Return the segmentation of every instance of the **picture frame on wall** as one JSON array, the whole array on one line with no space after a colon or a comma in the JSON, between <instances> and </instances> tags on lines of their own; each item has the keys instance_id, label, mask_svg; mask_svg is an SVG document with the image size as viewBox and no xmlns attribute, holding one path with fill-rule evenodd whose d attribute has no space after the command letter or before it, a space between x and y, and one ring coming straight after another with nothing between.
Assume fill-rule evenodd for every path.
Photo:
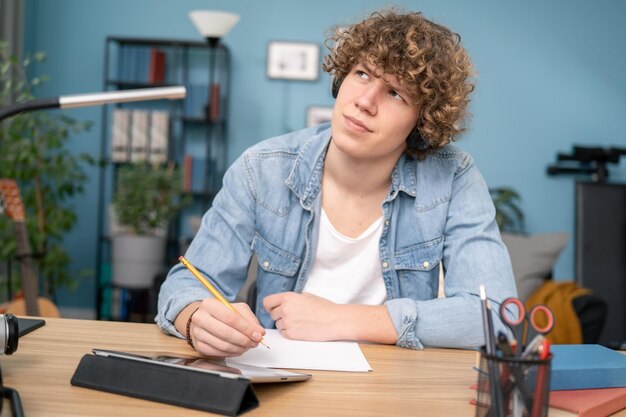
<instances>
[{"instance_id":1,"label":"picture frame on wall","mask_svg":"<svg viewBox=\"0 0 626 417\"><path fill-rule=\"evenodd\" d=\"M323 123L331 121L333 108L324 106L311 106L307 108L306 127L311 127Z\"/></svg>"},{"instance_id":2,"label":"picture frame on wall","mask_svg":"<svg viewBox=\"0 0 626 417\"><path fill-rule=\"evenodd\" d=\"M280 41L274 41L269 43L268 47L267 68L267 76L272 79L300 80L309 81L314 81L318 79L320 66L320 46L315 43Z\"/></svg>"}]
</instances>

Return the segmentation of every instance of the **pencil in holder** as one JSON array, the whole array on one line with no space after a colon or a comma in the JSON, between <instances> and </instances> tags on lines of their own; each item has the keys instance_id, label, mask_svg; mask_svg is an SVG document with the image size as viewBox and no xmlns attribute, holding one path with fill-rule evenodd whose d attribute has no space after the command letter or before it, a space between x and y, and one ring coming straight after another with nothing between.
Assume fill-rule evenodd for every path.
<instances>
[{"instance_id":1,"label":"pencil in holder","mask_svg":"<svg viewBox=\"0 0 626 417\"><path fill-rule=\"evenodd\" d=\"M478 369L476 412L476 417L544 417L548 415L550 376L552 354L545 359L524 358L489 355L482 349L480 356L480 365Z\"/></svg>"}]
</instances>

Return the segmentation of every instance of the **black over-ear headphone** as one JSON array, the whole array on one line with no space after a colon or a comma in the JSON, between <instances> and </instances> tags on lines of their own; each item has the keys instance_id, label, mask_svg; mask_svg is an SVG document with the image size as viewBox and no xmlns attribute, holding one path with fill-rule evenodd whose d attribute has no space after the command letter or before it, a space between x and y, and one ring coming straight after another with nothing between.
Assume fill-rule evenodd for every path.
<instances>
[{"instance_id":1,"label":"black over-ear headphone","mask_svg":"<svg viewBox=\"0 0 626 417\"><path fill-rule=\"evenodd\" d=\"M406 140L408 150L424 150L431 146L422 136L416 126L410 133ZM337 98L340 87L343 81L343 78L338 78L334 77L332 84L332 87L331 91L333 98Z\"/></svg>"},{"instance_id":2,"label":"black over-ear headphone","mask_svg":"<svg viewBox=\"0 0 626 417\"><path fill-rule=\"evenodd\" d=\"M338 95L339 89L343 81L343 78L341 79L334 77L332 83L332 88L331 90L332 96L335 100L336 99Z\"/></svg>"},{"instance_id":3,"label":"black over-ear headphone","mask_svg":"<svg viewBox=\"0 0 626 417\"><path fill-rule=\"evenodd\" d=\"M17 318L13 314L7 313L9 314L0 314L0 355L4 354L9 355L13 354L17 350L19 335L19 326Z\"/></svg>"}]
</instances>

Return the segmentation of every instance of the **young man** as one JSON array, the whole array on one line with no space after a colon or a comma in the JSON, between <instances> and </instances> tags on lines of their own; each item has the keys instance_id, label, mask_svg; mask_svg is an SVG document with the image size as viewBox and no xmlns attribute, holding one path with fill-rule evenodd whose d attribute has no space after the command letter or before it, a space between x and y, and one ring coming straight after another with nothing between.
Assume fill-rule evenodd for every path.
<instances>
[{"instance_id":1,"label":"young man","mask_svg":"<svg viewBox=\"0 0 626 417\"><path fill-rule=\"evenodd\" d=\"M268 328L276 327L287 338L307 340L361 340L417 348L427 346L450 347L477 347L484 343L478 285L485 284L489 297L495 302L516 294L509 258L495 222L495 211L485 182L468 154L448 144L460 133L472 89L471 64L457 34L416 14L384 11L333 35L334 44L323 68L334 76L333 93L336 99L331 123L260 142L245 152L226 172L224 183L185 256L232 302L245 281L252 254L258 259L256 316L245 303L234 304L241 317L213 298L181 264L174 266L161 289L157 322L164 331L186 339L201 355L236 356L257 345ZM445 298L437 298L440 266L445 269Z\"/></svg>"}]
</instances>

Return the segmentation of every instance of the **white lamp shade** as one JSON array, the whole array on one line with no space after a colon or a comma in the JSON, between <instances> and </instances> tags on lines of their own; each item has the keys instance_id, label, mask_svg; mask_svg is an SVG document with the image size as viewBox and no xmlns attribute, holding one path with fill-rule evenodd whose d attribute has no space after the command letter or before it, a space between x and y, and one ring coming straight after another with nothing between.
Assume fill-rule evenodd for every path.
<instances>
[{"instance_id":1,"label":"white lamp shade","mask_svg":"<svg viewBox=\"0 0 626 417\"><path fill-rule=\"evenodd\" d=\"M189 13L190 18L197 29L205 38L221 38L239 21L240 16L234 13L221 11L207 10L194 10Z\"/></svg>"}]
</instances>

